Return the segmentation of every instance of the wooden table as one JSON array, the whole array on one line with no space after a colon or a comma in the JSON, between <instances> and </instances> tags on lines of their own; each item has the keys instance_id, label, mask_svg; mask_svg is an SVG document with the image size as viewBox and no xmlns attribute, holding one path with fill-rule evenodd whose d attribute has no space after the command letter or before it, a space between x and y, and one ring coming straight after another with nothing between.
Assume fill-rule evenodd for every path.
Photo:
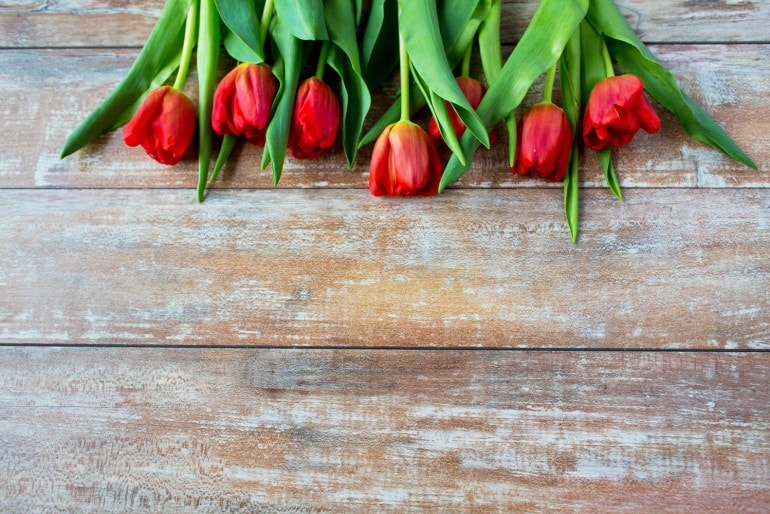
<instances>
[{"instance_id":1,"label":"wooden table","mask_svg":"<svg viewBox=\"0 0 770 514\"><path fill-rule=\"evenodd\" d=\"M618 203L606 188L595 158L586 157L581 169L581 236L576 245L569 244L560 186L513 177L505 165L504 144L478 154L472 171L448 193L432 199L375 199L366 191L369 148L349 171L339 149L317 162L289 161L278 189L258 167L259 148L243 148L203 205L194 203L195 162L168 169L123 145L117 132L61 162L57 154L67 134L123 77L155 21L162 1L70 0L43 3L19 0L0 4L0 206L0 512L249 511L253 512L598 510L679 511L768 511L770 507L770 188L770 2L759 0L740 2L619 2L643 39L690 93L759 164L757 173L688 138L667 112L658 136L642 135L615 155L626 201ZM509 49L523 30L536 1L506 2L504 22Z\"/></svg>"}]
</instances>

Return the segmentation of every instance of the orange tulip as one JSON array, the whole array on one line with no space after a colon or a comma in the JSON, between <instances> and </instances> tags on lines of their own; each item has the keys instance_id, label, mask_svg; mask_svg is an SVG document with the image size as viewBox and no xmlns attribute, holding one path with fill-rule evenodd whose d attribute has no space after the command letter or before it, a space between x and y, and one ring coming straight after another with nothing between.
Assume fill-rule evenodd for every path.
<instances>
[{"instance_id":1,"label":"orange tulip","mask_svg":"<svg viewBox=\"0 0 770 514\"><path fill-rule=\"evenodd\" d=\"M130 121L124 127L123 136L125 143L132 147L141 145L148 155L160 163L171 165L178 163L190 149L196 126L196 114L194 104L184 93L169 86L164 86L152 91L145 99Z\"/></svg>"},{"instance_id":2,"label":"orange tulip","mask_svg":"<svg viewBox=\"0 0 770 514\"><path fill-rule=\"evenodd\" d=\"M388 126L379 137L374 147L371 162L369 184L370 192L376 196L399 196L418 195L427 196L436 194L443 170L439 154L427 133L417 125L409 121L399 121Z\"/></svg>"},{"instance_id":3,"label":"orange tulip","mask_svg":"<svg viewBox=\"0 0 770 514\"><path fill-rule=\"evenodd\" d=\"M315 77L310 77L299 86L293 113L288 145L294 156L299 159L311 159L315 158L335 143L340 121L340 103L332 89L321 80Z\"/></svg>"},{"instance_id":4,"label":"orange tulip","mask_svg":"<svg viewBox=\"0 0 770 514\"><path fill-rule=\"evenodd\" d=\"M261 146L265 144L265 134L271 110L278 88L278 82L270 67L265 64L242 63L228 73L217 86L213 100L212 125L215 132L220 135L231 134L241 137L245 137L248 141Z\"/></svg>"},{"instance_id":5,"label":"orange tulip","mask_svg":"<svg viewBox=\"0 0 770 514\"><path fill-rule=\"evenodd\" d=\"M512 171L520 175L530 173L552 181L560 181L565 177L572 141L572 137L568 118L562 109L551 103L541 103L535 105L523 115L518 125L517 147L515 161Z\"/></svg>"}]
</instances>

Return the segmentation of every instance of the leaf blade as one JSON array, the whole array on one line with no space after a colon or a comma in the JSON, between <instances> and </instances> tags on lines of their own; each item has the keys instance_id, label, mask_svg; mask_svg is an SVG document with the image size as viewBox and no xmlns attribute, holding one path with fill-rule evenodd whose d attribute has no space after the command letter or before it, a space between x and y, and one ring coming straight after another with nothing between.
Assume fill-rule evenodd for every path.
<instances>
[{"instance_id":1,"label":"leaf blade","mask_svg":"<svg viewBox=\"0 0 770 514\"><path fill-rule=\"evenodd\" d=\"M275 8L278 19L281 19L285 27L298 39L311 41L324 40L328 39L324 9L323 0L303 0L301 3L293 0L275 0Z\"/></svg>"},{"instance_id":2,"label":"leaf blade","mask_svg":"<svg viewBox=\"0 0 770 514\"><path fill-rule=\"evenodd\" d=\"M237 48L238 41L253 53L239 52L239 55L255 57L259 60L245 60L231 54L235 58L244 62L262 63L265 58L263 46L259 31L260 22L257 16L255 0L216 0L216 5L222 21L230 31L225 41L226 49L228 45L228 38L231 38L230 46Z\"/></svg>"},{"instance_id":3,"label":"leaf blade","mask_svg":"<svg viewBox=\"0 0 770 514\"><path fill-rule=\"evenodd\" d=\"M335 46L329 54L329 64L338 74L341 82L342 110L342 125L343 147L348 165L352 167L356 157L363 128L364 121L371 104L371 99L369 91L363 78L353 67L349 60L344 57L344 53Z\"/></svg>"},{"instance_id":4,"label":"leaf blade","mask_svg":"<svg viewBox=\"0 0 770 514\"><path fill-rule=\"evenodd\" d=\"M283 76L276 100L277 104L273 113L266 132L266 141L262 164L266 166L266 157L272 164L273 182L276 186L280 179L285 160L292 114L295 102L296 92L303 60L304 51L301 40L295 37L280 17L273 26L273 39L280 53L283 64Z\"/></svg>"},{"instance_id":5,"label":"leaf blade","mask_svg":"<svg viewBox=\"0 0 770 514\"><path fill-rule=\"evenodd\" d=\"M203 201L210 167L212 135L211 116L214 92L216 87L220 37L219 29L220 25L219 15L213 0L201 0L200 7L200 22L197 55L197 65L199 88L198 110L199 152L199 174L197 190L197 199L199 203Z\"/></svg>"},{"instance_id":6,"label":"leaf blade","mask_svg":"<svg viewBox=\"0 0 770 514\"><path fill-rule=\"evenodd\" d=\"M581 113L581 92L582 88L581 71L581 30L579 25L574 31L562 54L560 65L560 73L563 107L569 121L572 134L572 149L564 182L564 211L572 244L576 241L578 233L579 215L579 138L577 134L577 130Z\"/></svg>"}]
</instances>

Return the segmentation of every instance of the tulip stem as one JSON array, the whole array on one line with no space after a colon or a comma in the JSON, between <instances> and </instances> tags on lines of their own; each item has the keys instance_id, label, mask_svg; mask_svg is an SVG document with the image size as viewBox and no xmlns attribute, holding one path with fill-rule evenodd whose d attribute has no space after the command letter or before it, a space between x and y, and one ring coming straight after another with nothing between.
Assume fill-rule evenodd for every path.
<instances>
[{"instance_id":1,"label":"tulip stem","mask_svg":"<svg viewBox=\"0 0 770 514\"><path fill-rule=\"evenodd\" d=\"M319 79L319 80L323 80L323 77L327 61L330 48L330 40L325 40L322 45L319 56L319 58L315 74L315 77Z\"/></svg>"},{"instance_id":2,"label":"tulip stem","mask_svg":"<svg viewBox=\"0 0 770 514\"><path fill-rule=\"evenodd\" d=\"M399 36L400 66L401 96L401 121L410 121L410 83L409 68L410 64L407 50L402 36Z\"/></svg>"},{"instance_id":3,"label":"tulip stem","mask_svg":"<svg viewBox=\"0 0 770 514\"><path fill-rule=\"evenodd\" d=\"M195 45L196 37L196 30L198 22L198 11L199 9L197 0L193 0L188 10L185 28L185 32L182 52L179 67L173 87L175 89L180 90L183 88L189 69L193 49Z\"/></svg>"},{"instance_id":4,"label":"tulip stem","mask_svg":"<svg viewBox=\"0 0 770 514\"><path fill-rule=\"evenodd\" d=\"M273 11L274 0L266 0L263 10L260 25L260 31L261 41L264 46L266 40L269 27L272 17Z\"/></svg>"},{"instance_id":5,"label":"tulip stem","mask_svg":"<svg viewBox=\"0 0 770 514\"><path fill-rule=\"evenodd\" d=\"M607 47L606 42L602 38L602 55L604 60L605 72L607 77L612 77L615 75L612 60Z\"/></svg>"},{"instance_id":6,"label":"tulip stem","mask_svg":"<svg viewBox=\"0 0 770 514\"><path fill-rule=\"evenodd\" d=\"M461 69L461 76L466 78L470 77L470 68L471 58L473 46L473 42L471 42L466 50L463 57Z\"/></svg>"},{"instance_id":7,"label":"tulip stem","mask_svg":"<svg viewBox=\"0 0 770 514\"><path fill-rule=\"evenodd\" d=\"M555 80L556 66L557 68L558 60L552 67L548 69L546 76L543 97L543 103L551 103L552 97L552 93Z\"/></svg>"}]
</instances>

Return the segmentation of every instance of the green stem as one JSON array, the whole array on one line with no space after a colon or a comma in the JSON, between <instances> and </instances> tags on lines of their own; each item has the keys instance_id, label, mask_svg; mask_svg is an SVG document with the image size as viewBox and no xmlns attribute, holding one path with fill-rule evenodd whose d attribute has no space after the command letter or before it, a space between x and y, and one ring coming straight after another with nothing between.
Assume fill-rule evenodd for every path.
<instances>
[{"instance_id":1,"label":"green stem","mask_svg":"<svg viewBox=\"0 0 770 514\"><path fill-rule=\"evenodd\" d=\"M602 54L604 61L605 71L606 77L612 77L615 75L612 60L607 47L606 43L602 37Z\"/></svg>"},{"instance_id":2,"label":"green stem","mask_svg":"<svg viewBox=\"0 0 770 514\"><path fill-rule=\"evenodd\" d=\"M263 10L260 25L260 31L261 41L264 46L266 40L269 27L272 17L274 0L266 0Z\"/></svg>"},{"instance_id":3,"label":"green stem","mask_svg":"<svg viewBox=\"0 0 770 514\"><path fill-rule=\"evenodd\" d=\"M322 45L316 70L315 75L319 80L323 80L323 77L330 47L330 41L325 40Z\"/></svg>"},{"instance_id":4,"label":"green stem","mask_svg":"<svg viewBox=\"0 0 770 514\"><path fill-rule=\"evenodd\" d=\"M399 36L400 65L401 93L401 121L410 121L410 93L409 84L410 80L409 71L409 59L403 37Z\"/></svg>"},{"instance_id":5,"label":"green stem","mask_svg":"<svg viewBox=\"0 0 770 514\"><path fill-rule=\"evenodd\" d=\"M183 48L180 61L179 69L174 83L173 88L179 90L183 88L189 69L193 49L195 45L196 35L196 30L198 23L198 13L199 9L197 0L193 0L188 10L185 29Z\"/></svg>"},{"instance_id":6,"label":"green stem","mask_svg":"<svg viewBox=\"0 0 770 514\"><path fill-rule=\"evenodd\" d=\"M546 77L544 90L543 97L543 103L550 103L552 98L552 92L554 84L555 78L555 74L558 60L552 67L548 69Z\"/></svg>"},{"instance_id":7,"label":"green stem","mask_svg":"<svg viewBox=\"0 0 770 514\"><path fill-rule=\"evenodd\" d=\"M466 78L470 76L470 70L471 56L473 47L473 43L471 42L466 51L463 57L461 71L461 76Z\"/></svg>"}]
</instances>

